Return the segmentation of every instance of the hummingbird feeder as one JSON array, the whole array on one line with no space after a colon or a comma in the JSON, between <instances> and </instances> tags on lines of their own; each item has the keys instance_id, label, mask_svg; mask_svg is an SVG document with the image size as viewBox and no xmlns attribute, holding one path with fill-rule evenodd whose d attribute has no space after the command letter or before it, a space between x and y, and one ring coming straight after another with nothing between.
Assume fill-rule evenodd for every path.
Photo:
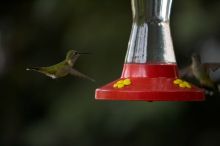
<instances>
[{"instance_id":1,"label":"hummingbird feeder","mask_svg":"<svg viewBox=\"0 0 220 146\"><path fill-rule=\"evenodd\" d=\"M120 78L100 88L96 89L96 100L133 100L156 101L201 101L205 98L203 90L183 80L179 79L179 75L175 57L171 35L169 22L172 0L131 0L132 4L133 18L133 24L124 65L122 73Z\"/></svg>"}]
</instances>

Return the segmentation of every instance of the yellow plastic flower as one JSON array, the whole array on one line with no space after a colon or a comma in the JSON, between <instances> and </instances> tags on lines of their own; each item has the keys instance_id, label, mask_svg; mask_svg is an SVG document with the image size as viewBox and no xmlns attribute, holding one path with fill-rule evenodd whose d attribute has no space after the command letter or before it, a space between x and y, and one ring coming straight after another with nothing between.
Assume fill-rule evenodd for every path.
<instances>
[{"instance_id":1,"label":"yellow plastic flower","mask_svg":"<svg viewBox=\"0 0 220 146\"><path fill-rule=\"evenodd\" d=\"M118 86L118 84L116 83L112 86L115 88L119 87Z\"/></svg>"},{"instance_id":2,"label":"yellow plastic flower","mask_svg":"<svg viewBox=\"0 0 220 146\"><path fill-rule=\"evenodd\" d=\"M192 88L192 87L189 83L185 85L187 88Z\"/></svg>"},{"instance_id":3,"label":"yellow plastic flower","mask_svg":"<svg viewBox=\"0 0 220 146\"><path fill-rule=\"evenodd\" d=\"M181 88L192 88L191 84L187 82L180 79L177 79L172 82L177 85Z\"/></svg>"},{"instance_id":4,"label":"yellow plastic flower","mask_svg":"<svg viewBox=\"0 0 220 146\"><path fill-rule=\"evenodd\" d=\"M179 87L184 88L186 87L185 84L181 83L180 82Z\"/></svg>"},{"instance_id":5,"label":"yellow plastic flower","mask_svg":"<svg viewBox=\"0 0 220 146\"><path fill-rule=\"evenodd\" d=\"M124 87L125 85L121 83L116 86L119 88L119 89Z\"/></svg>"},{"instance_id":6,"label":"yellow plastic flower","mask_svg":"<svg viewBox=\"0 0 220 146\"><path fill-rule=\"evenodd\" d=\"M119 80L118 82L117 80L117 84L123 84L123 80Z\"/></svg>"},{"instance_id":7,"label":"yellow plastic flower","mask_svg":"<svg viewBox=\"0 0 220 146\"><path fill-rule=\"evenodd\" d=\"M123 82L124 85L130 85L131 84L131 80L129 79L125 79Z\"/></svg>"},{"instance_id":8,"label":"yellow plastic flower","mask_svg":"<svg viewBox=\"0 0 220 146\"><path fill-rule=\"evenodd\" d=\"M181 84L179 83L184 82L180 79L176 79L176 81L175 79L173 83L176 84Z\"/></svg>"},{"instance_id":9,"label":"yellow plastic flower","mask_svg":"<svg viewBox=\"0 0 220 146\"><path fill-rule=\"evenodd\" d=\"M131 85L131 80L127 78L127 79L117 81L113 86L115 88L121 89L122 88L126 86Z\"/></svg>"},{"instance_id":10,"label":"yellow plastic flower","mask_svg":"<svg viewBox=\"0 0 220 146\"><path fill-rule=\"evenodd\" d=\"M187 82L185 81L181 84L184 84L185 87L190 88L191 88L191 85Z\"/></svg>"}]
</instances>

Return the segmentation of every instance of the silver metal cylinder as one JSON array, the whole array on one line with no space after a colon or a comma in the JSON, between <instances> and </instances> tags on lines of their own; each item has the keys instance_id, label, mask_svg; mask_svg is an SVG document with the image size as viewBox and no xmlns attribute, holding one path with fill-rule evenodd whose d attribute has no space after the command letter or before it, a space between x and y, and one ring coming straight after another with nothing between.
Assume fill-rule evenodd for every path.
<instances>
[{"instance_id":1,"label":"silver metal cylinder","mask_svg":"<svg viewBox=\"0 0 220 146\"><path fill-rule=\"evenodd\" d=\"M133 18L133 24L129 42L128 47L125 63L174 63L176 62L174 53L172 40L170 31L170 27L169 22L172 0L131 0L132 4Z\"/></svg>"}]
</instances>

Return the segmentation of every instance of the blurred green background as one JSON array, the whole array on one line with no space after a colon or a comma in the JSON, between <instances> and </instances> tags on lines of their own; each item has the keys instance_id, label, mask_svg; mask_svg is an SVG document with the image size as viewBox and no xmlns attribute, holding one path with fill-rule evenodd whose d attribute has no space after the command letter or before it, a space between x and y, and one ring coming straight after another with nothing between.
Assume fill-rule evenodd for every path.
<instances>
[{"instance_id":1,"label":"blurred green background","mask_svg":"<svg viewBox=\"0 0 220 146\"><path fill-rule=\"evenodd\" d=\"M132 23L131 5L129 0L35 0L7 0L1 1L0 10L0 110L1 115L0 124L0 146L96 146L100 145L109 146L213 146L220 146L220 121L219 117L220 107L220 97L207 97L206 102L156 102L150 103L146 102L112 101L95 101L94 97L95 89L100 86L112 81L120 76L126 51ZM220 11L220 0L174 0L171 18L171 27L178 67L183 67L190 63L190 53L195 52L201 52L203 60L219 61L220 47L220 21L219 17ZM27 72L25 68L31 66L42 66L54 64L62 60L69 49L73 49L83 52L91 52L91 55L81 56L76 64L76 68L96 79L96 83L70 76L54 80L34 72Z\"/></svg>"}]
</instances>

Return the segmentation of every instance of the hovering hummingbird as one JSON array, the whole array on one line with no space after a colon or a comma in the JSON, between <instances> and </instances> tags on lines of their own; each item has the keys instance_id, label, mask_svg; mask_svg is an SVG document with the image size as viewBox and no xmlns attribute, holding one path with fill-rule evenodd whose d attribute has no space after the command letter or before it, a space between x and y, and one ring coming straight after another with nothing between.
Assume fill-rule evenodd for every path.
<instances>
[{"instance_id":1,"label":"hovering hummingbird","mask_svg":"<svg viewBox=\"0 0 220 146\"><path fill-rule=\"evenodd\" d=\"M191 65L182 70L181 70L180 74L183 78L183 76L194 77L199 81L202 87L206 87L216 90L214 91L218 90L216 85L214 81L210 78L209 71L215 71L220 67L220 63L202 63L201 60L200 56L197 54L193 54L191 58L192 60L192 61Z\"/></svg>"},{"instance_id":2,"label":"hovering hummingbird","mask_svg":"<svg viewBox=\"0 0 220 146\"><path fill-rule=\"evenodd\" d=\"M46 75L47 76L51 77L53 79L60 78L68 75L68 74L84 78L88 79L92 81L96 81L88 76L81 73L75 69L73 67L76 61L79 57L82 54L87 54L89 53L80 53L74 50L69 50L66 55L66 59L61 62L51 66L45 67L35 67L25 69L27 70L31 70L39 72Z\"/></svg>"}]
</instances>

